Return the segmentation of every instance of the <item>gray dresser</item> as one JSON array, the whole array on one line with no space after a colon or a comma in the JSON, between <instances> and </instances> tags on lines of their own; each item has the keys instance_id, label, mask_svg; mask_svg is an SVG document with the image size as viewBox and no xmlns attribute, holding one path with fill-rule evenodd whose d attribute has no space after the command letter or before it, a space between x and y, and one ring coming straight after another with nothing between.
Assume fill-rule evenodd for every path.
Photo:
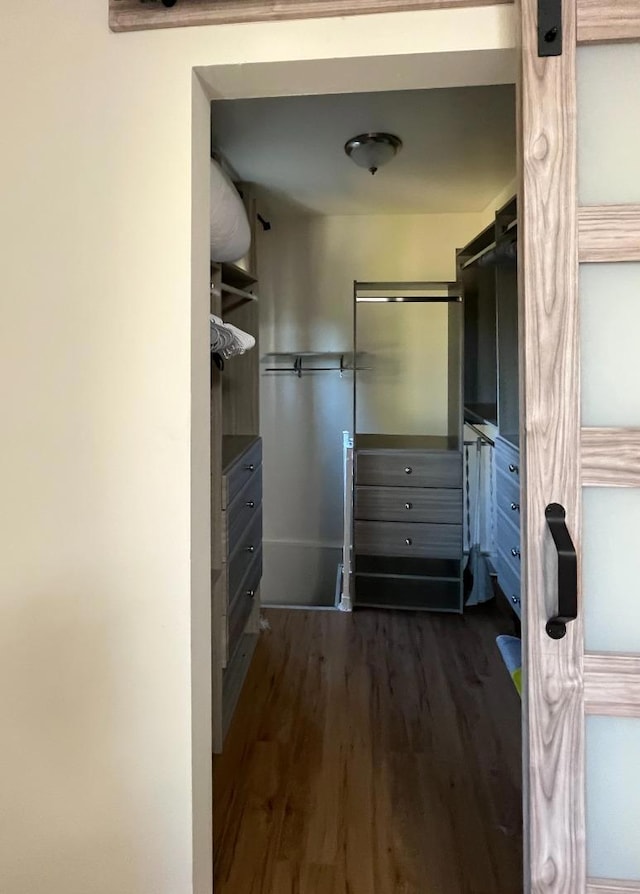
<instances>
[{"instance_id":1,"label":"gray dresser","mask_svg":"<svg viewBox=\"0 0 640 894\"><path fill-rule=\"evenodd\" d=\"M511 607L520 618L521 612L520 567L520 463L519 448L502 437L497 437L495 449L496 477L496 499L497 517L496 526L498 582Z\"/></svg>"},{"instance_id":2,"label":"gray dresser","mask_svg":"<svg viewBox=\"0 0 640 894\"><path fill-rule=\"evenodd\" d=\"M353 536L355 593L355 606L366 606L462 612L462 458L458 438L380 435L356 435L355 446L354 524Z\"/></svg>"},{"instance_id":3,"label":"gray dresser","mask_svg":"<svg viewBox=\"0 0 640 894\"><path fill-rule=\"evenodd\" d=\"M222 579L224 615L223 620L223 728L228 727L255 643L259 613L259 586L262 573L262 444L260 439L253 436L234 436L223 439L222 478L222 552L223 556Z\"/></svg>"}]
</instances>

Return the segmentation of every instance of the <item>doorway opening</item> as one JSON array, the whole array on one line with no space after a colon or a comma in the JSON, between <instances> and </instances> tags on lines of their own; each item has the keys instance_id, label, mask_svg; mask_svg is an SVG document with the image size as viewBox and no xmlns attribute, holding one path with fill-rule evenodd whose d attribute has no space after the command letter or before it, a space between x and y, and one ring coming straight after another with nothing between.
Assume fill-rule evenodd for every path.
<instances>
[{"instance_id":1,"label":"doorway opening","mask_svg":"<svg viewBox=\"0 0 640 894\"><path fill-rule=\"evenodd\" d=\"M244 257L214 257L211 278L212 370L211 375L214 712L218 756L214 765L215 890L410 892L426 890L511 892L522 880L522 771L518 682L519 604L517 515L499 501L519 504L517 475L503 482L502 464L517 469L517 406L517 326L514 90L509 84L466 87L213 101L212 106L212 164L236 184L254 236ZM403 152L373 177L354 166L342 148L353 133L380 129L399 132ZM230 325L256 342L235 356L215 342ZM409 297L437 282L447 294Z\"/></svg>"}]
</instances>

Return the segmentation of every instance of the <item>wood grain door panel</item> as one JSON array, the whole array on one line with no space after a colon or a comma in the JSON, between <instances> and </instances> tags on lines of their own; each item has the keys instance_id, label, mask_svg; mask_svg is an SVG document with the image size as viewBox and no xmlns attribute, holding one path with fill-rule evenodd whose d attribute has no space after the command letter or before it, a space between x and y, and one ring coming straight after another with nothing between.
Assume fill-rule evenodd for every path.
<instances>
[{"instance_id":1,"label":"wood grain door panel","mask_svg":"<svg viewBox=\"0 0 640 894\"><path fill-rule=\"evenodd\" d=\"M435 9L452 9L511 3L513 0L180 0L170 9L158 2L141 4L140 0L109 0L109 23L112 30L117 32L165 28L188 27L232 23L342 16Z\"/></svg>"},{"instance_id":2,"label":"wood grain door panel","mask_svg":"<svg viewBox=\"0 0 640 894\"><path fill-rule=\"evenodd\" d=\"M591 60L593 67L580 73L580 108L578 103L578 44L640 40L640 4L636 0L564 0L556 37L561 33L562 54L544 58L538 53L538 0L521 0L522 75L519 90L520 157L518 280L520 281L522 607L526 690L524 720L527 809L525 811L525 851L528 853L524 889L527 894L616 894L640 890L636 869L631 859L618 863L636 872L636 879L588 878L587 867L598 870L597 876L617 874L610 861L612 848L595 847L624 816L611 809L609 756L590 750L587 764L586 735L612 719L640 718L640 655L585 652L583 598L591 598L591 586L578 594L578 618L568 623L566 637L554 640L545 633L545 621L558 610L557 554L545 523L545 506L553 501L565 507L567 527L577 549L580 581L583 487L640 487L638 428L606 428L606 419L581 429L582 405L587 406L588 389L580 390L594 345L580 330L579 264L637 262L640 256L638 204L623 205L613 194L609 205L603 193L605 162L617 177L616 188L620 189L618 157L602 158L605 148L628 147L624 138L597 124L611 110L623 127L636 128L635 104L624 102L625 84L616 82L614 57L607 57L599 46ZM580 207L578 197L578 173L584 195L587 145L583 146L578 167L578 135L582 140L591 128L591 200L600 204ZM622 331L634 323L616 306L614 288L602 290L603 311ZM599 792L593 788L594 766L602 757L603 773ZM591 838L599 798L606 807L600 812L598 842ZM634 78L635 51L626 57L628 69ZM615 734L630 736L628 725L617 723ZM590 822L586 825L585 796L590 799ZM619 381L619 388L636 387L636 381ZM626 841L629 825L615 843ZM598 543L589 541L589 550L598 549Z\"/></svg>"}]
</instances>

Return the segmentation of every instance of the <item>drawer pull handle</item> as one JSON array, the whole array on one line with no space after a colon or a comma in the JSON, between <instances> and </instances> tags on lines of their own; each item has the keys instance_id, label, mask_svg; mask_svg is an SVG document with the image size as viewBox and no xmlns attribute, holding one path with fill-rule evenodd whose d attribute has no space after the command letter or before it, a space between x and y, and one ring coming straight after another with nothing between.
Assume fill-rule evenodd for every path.
<instances>
[{"instance_id":1,"label":"drawer pull handle","mask_svg":"<svg viewBox=\"0 0 640 894\"><path fill-rule=\"evenodd\" d=\"M255 595L255 590L251 589L248 589L246 592L246 596L252 599Z\"/></svg>"},{"instance_id":2,"label":"drawer pull handle","mask_svg":"<svg viewBox=\"0 0 640 894\"><path fill-rule=\"evenodd\" d=\"M247 547L246 550L249 553L254 553L255 551L255 547L252 545L251 545Z\"/></svg>"},{"instance_id":3,"label":"drawer pull handle","mask_svg":"<svg viewBox=\"0 0 640 894\"><path fill-rule=\"evenodd\" d=\"M250 500L245 503L245 505L246 507L251 509L255 508L255 502L252 500Z\"/></svg>"},{"instance_id":4,"label":"drawer pull handle","mask_svg":"<svg viewBox=\"0 0 640 894\"><path fill-rule=\"evenodd\" d=\"M519 468L517 465L513 464L509 464L508 468L510 473L517 474L519 473Z\"/></svg>"},{"instance_id":5,"label":"drawer pull handle","mask_svg":"<svg viewBox=\"0 0 640 894\"><path fill-rule=\"evenodd\" d=\"M410 538L405 538L405 543L407 546L411 546L412 544L412 539Z\"/></svg>"},{"instance_id":6,"label":"drawer pull handle","mask_svg":"<svg viewBox=\"0 0 640 894\"><path fill-rule=\"evenodd\" d=\"M560 639L565 636L567 623L576 619L578 612L578 596L577 555L572 539L566 524L566 512L563 506L553 502L547 506L545 512L546 521L558 554L558 578L557 582L558 596L558 613L550 618L546 625L546 632L551 639Z\"/></svg>"},{"instance_id":7,"label":"drawer pull handle","mask_svg":"<svg viewBox=\"0 0 640 894\"><path fill-rule=\"evenodd\" d=\"M515 558L520 558L520 549L514 547L514 548L511 549L511 555Z\"/></svg>"},{"instance_id":8,"label":"drawer pull handle","mask_svg":"<svg viewBox=\"0 0 640 894\"><path fill-rule=\"evenodd\" d=\"M245 465L245 471L251 472L255 471L255 465L252 463L250 463Z\"/></svg>"},{"instance_id":9,"label":"drawer pull handle","mask_svg":"<svg viewBox=\"0 0 640 894\"><path fill-rule=\"evenodd\" d=\"M514 511L520 511L520 506L518 503L512 502L510 506L511 510Z\"/></svg>"},{"instance_id":10,"label":"drawer pull handle","mask_svg":"<svg viewBox=\"0 0 640 894\"><path fill-rule=\"evenodd\" d=\"M410 502L406 502L405 505L405 509L410 510L413 508L413 504Z\"/></svg>"},{"instance_id":11,"label":"drawer pull handle","mask_svg":"<svg viewBox=\"0 0 640 894\"><path fill-rule=\"evenodd\" d=\"M406 466L404 470L406 475L412 474L413 469L409 466Z\"/></svg>"},{"instance_id":12,"label":"drawer pull handle","mask_svg":"<svg viewBox=\"0 0 640 894\"><path fill-rule=\"evenodd\" d=\"M516 605L520 604L520 597L516 596L517 595L512 595L511 599L513 604Z\"/></svg>"}]
</instances>

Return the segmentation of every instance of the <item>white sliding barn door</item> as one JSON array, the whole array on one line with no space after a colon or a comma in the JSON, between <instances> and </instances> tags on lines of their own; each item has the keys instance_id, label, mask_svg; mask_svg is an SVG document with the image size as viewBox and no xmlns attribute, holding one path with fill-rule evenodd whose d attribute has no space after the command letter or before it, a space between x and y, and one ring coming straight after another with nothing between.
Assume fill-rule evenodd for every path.
<instances>
[{"instance_id":1,"label":"white sliding barn door","mask_svg":"<svg viewBox=\"0 0 640 894\"><path fill-rule=\"evenodd\" d=\"M524 591L526 603L525 764L528 768L528 814L525 818L525 890L541 894L605 894L640 891L640 452L640 0L521 0L522 66L519 95L521 117L519 227L522 398ZM577 584L577 616L560 639L563 623L547 623L554 615L572 616L574 577ZM539 26L543 52L562 50L560 55L540 57ZM570 540L575 545L577 568L572 565Z\"/></svg>"}]
</instances>

